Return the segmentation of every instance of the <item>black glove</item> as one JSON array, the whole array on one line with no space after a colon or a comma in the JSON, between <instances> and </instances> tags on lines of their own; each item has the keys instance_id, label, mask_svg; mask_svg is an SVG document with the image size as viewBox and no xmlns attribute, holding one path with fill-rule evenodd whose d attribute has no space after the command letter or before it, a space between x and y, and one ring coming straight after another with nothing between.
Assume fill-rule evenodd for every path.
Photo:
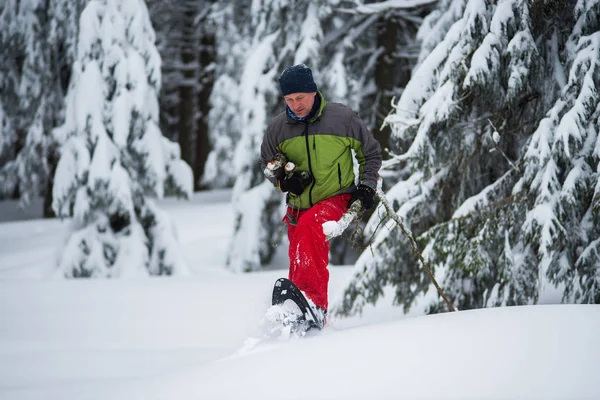
<instances>
[{"instance_id":1,"label":"black glove","mask_svg":"<svg viewBox=\"0 0 600 400\"><path fill-rule=\"evenodd\" d=\"M359 184L356 191L353 193L348 205L349 208L355 200L360 200L364 210L368 210L374 207L374 201L375 191L371 188L363 184Z\"/></svg>"},{"instance_id":2,"label":"black glove","mask_svg":"<svg viewBox=\"0 0 600 400\"><path fill-rule=\"evenodd\" d=\"M305 171L301 172L295 172L289 177L279 180L279 187L282 192L290 192L296 195L301 195L305 188L311 181L310 174Z\"/></svg>"}]
</instances>

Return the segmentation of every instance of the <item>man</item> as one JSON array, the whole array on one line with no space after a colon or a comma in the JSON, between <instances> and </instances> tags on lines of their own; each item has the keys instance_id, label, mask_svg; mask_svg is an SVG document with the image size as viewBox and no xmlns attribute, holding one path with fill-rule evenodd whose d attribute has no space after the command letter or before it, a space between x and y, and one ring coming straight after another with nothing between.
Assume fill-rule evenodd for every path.
<instances>
[{"instance_id":1,"label":"man","mask_svg":"<svg viewBox=\"0 0 600 400\"><path fill-rule=\"evenodd\" d=\"M320 317L324 319L328 309L329 245L322 228L323 222L339 220L353 201L360 199L365 210L373 207L379 169L382 163L380 146L358 115L346 106L336 103L327 103L314 82L311 69L303 64L287 67L279 77L280 88L286 104L286 111L275 117L269 125L261 147L261 160L264 172L271 182L287 195L287 212L283 220L288 226L290 270L289 279L313 302ZM286 173L281 168L274 174L265 169L270 161L281 156L295 165L295 171ZM355 179L352 150L354 150L359 164L358 186L355 185Z\"/></svg>"}]
</instances>

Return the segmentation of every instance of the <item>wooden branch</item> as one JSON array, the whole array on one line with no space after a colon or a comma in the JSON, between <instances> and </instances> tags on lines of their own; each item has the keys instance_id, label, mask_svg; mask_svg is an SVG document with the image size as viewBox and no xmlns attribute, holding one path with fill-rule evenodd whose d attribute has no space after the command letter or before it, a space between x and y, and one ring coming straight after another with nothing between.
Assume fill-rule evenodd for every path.
<instances>
[{"instance_id":1,"label":"wooden branch","mask_svg":"<svg viewBox=\"0 0 600 400\"><path fill-rule=\"evenodd\" d=\"M456 311L451 302L437 282L431 271L427 262L420 251L412 233L408 227L404 223L401 217L398 216L391 206L383 191L379 188L377 195L384 205L389 216L398 224L400 228L409 240L412 249L419 259L426 273L434 285L441 297L442 297L450 312Z\"/></svg>"}]
</instances>

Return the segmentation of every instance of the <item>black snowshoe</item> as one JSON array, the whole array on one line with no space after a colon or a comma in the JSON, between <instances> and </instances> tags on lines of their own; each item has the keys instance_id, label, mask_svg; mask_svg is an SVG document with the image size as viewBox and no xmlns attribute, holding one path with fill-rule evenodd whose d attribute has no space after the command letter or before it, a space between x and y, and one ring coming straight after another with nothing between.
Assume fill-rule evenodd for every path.
<instances>
[{"instance_id":1,"label":"black snowshoe","mask_svg":"<svg viewBox=\"0 0 600 400\"><path fill-rule=\"evenodd\" d=\"M285 278L280 278L275 283L272 296L272 306L268 317L272 322L281 324L281 331L287 330L290 333L302 336L307 332L315 328L320 330L324 327L325 311L313 305L311 305L302 292L289 280Z\"/></svg>"}]
</instances>

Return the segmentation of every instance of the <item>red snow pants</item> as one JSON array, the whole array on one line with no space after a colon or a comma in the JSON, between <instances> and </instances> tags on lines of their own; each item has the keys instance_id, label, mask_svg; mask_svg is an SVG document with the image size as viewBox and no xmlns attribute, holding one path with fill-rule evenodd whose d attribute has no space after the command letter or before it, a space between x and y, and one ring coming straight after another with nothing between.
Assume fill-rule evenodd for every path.
<instances>
[{"instance_id":1,"label":"red snow pants","mask_svg":"<svg viewBox=\"0 0 600 400\"><path fill-rule=\"evenodd\" d=\"M322 224L328 221L339 220L348 209L348 203L352 194L342 194L321 201L309 209L301 211L287 207L287 214L282 220L288 224L289 256L290 262L289 279L313 301L317 306L327 310L328 306L328 290L329 272L327 268L329 261L329 252L330 246L323 231ZM296 222L295 226L290 219L290 214Z\"/></svg>"}]
</instances>

